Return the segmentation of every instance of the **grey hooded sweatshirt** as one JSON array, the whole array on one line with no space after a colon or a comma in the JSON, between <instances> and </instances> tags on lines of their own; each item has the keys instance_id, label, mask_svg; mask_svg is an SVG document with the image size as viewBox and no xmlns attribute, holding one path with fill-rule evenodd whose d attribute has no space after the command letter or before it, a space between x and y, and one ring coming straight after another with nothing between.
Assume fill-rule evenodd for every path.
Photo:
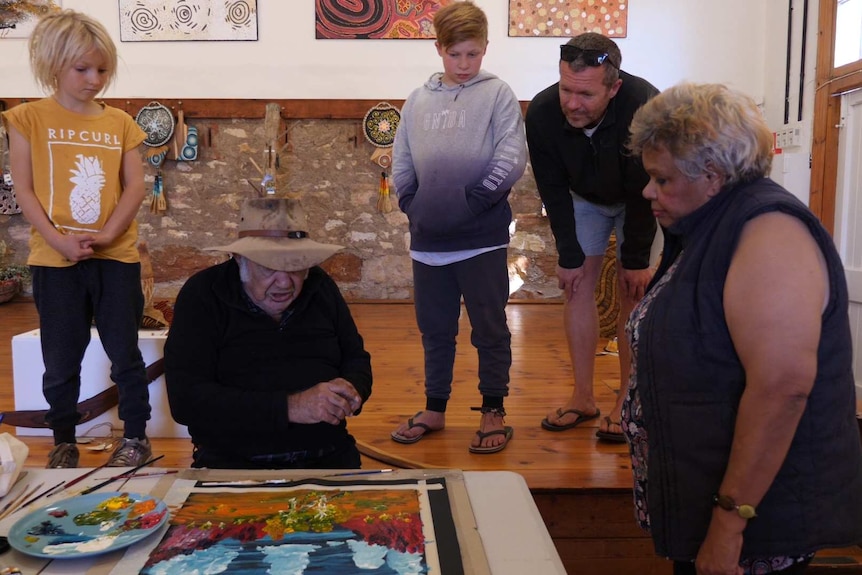
<instances>
[{"instance_id":1,"label":"grey hooded sweatshirt","mask_svg":"<svg viewBox=\"0 0 862 575\"><path fill-rule=\"evenodd\" d=\"M443 73L436 73L421 87L413 91L404 104L394 143L392 180L401 210L408 216L412 251L445 252L485 248L509 244L508 228L512 215L507 199L510 190L526 169L526 147L523 120L519 102L509 86L493 74L481 70L472 80L456 86L445 86L442 81Z\"/></svg>"}]
</instances>

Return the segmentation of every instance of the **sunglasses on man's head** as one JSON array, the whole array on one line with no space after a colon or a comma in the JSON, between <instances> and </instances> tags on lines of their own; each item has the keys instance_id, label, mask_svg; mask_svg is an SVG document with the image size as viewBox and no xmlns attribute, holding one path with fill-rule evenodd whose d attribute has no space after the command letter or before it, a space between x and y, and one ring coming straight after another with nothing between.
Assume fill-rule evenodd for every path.
<instances>
[{"instance_id":1,"label":"sunglasses on man's head","mask_svg":"<svg viewBox=\"0 0 862 575\"><path fill-rule=\"evenodd\" d=\"M579 59L587 66L594 67L598 67L606 62L613 67L618 69L611 59L609 53L598 50L584 49L568 44L563 44L561 47L561 52L560 59L566 62L572 62Z\"/></svg>"}]
</instances>

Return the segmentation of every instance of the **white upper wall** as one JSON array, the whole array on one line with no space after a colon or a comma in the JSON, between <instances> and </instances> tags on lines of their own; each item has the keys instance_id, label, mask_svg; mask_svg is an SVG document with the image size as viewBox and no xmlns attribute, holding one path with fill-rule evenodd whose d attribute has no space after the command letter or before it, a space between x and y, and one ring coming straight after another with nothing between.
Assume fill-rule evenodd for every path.
<instances>
[{"instance_id":1,"label":"white upper wall","mask_svg":"<svg viewBox=\"0 0 862 575\"><path fill-rule=\"evenodd\" d=\"M86 12L105 24L117 43L121 61L118 80L105 97L175 98L402 99L434 72L442 68L432 40L316 40L314 29L314 0L259 0L258 42L120 42L117 0L62 0L63 7ZM784 19L785 3L774 0L631 0L627 38L617 39L623 54L623 69L647 79L661 90L683 80L729 83L753 96L758 102L764 101L764 78L767 22ZM508 0L475 0L488 13L490 43L483 67L508 82L520 100L530 100L537 92L556 81L560 38L507 38ZM28 65L26 39L0 39L0 97L33 97L39 95ZM785 46L779 41L769 47L783 57ZM767 15L767 8L778 12Z\"/></svg>"},{"instance_id":2,"label":"white upper wall","mask_svg":"<svg viewBox=\"0 0 862 575\"><path fill-rule=\"evenodd\" d=\"M114 98L358 99L401 100L442 66L432 40L316 40L314 30L314 0L258 0L258 42L119 42L118 0L63 0L62 6L86 12L103 22L117 43L121 61L118 80L104 96ZM662 90L681 81L726 83L747 93L761 104L772 131L795 126L803 131L802 144L776 155L771 176L807 203L810 184L810 144L813 109L818 0L809 0L804 81L800 74L803 0L631 0L627 38L616 39L623 53L623 70L644 77ZM558 79L558 47L565 38L508 38L508 0L474 0L488 13L490 46L482 66L508 82L520 100L527 100ZM0 97L35 97L40 95L29 70L26 39L0 39ZM793 6L790 63L789 124L784 124L788 14L788 4ZM798 122L799 82L804 83L803 120Z\"/></svg>"}]
</instances>

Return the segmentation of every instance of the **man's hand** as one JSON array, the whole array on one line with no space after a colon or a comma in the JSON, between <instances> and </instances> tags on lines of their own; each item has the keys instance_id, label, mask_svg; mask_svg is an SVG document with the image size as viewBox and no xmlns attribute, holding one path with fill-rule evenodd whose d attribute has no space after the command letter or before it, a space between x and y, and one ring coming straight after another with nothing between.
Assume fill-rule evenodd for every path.
<instances>
[{"instance_id":1,"label":"man's hand","mask_svg":"<svg viewBox=\"0 0 862 575\"><path fill-rule=\"evenodd\" d=\"M556 270L558 281L558 287L564 291L566 301L571 301L580 283L584 276L584 267L572 268L573 269L563 268L557 265Z\"/></svg>"},{"instance_id":2,"label":"man's hand","mask_svg":"<svg viewBox=\"0 0 862 575\"><path fill-rule=\"evenodd\" d=\"M343 378L338 378L320 383L306 390L288 396L288 418L291 423L312 424L322 422L336 425L358 410L362 404L361 398L353 385Z\"/></svg>"},{"instance_id":3,"label":"man's hand","mask_svg":"<svg viewBox=\"0 0 862 575\"><path fill-rule=\"evenodd\" d=\"M647 287L654 274L651 268L632 270L620 268L619 282L621 293L621 297L630 299L634 302L638 301L643 297Z\"/></svg>"}]
</instances>

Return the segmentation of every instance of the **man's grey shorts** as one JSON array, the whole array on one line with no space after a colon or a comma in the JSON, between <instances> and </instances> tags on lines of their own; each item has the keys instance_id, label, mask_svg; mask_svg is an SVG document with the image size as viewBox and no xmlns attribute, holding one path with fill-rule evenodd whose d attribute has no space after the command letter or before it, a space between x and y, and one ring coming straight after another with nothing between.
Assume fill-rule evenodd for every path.
<instances>
[{"instance_id":1,"label":"man's grey shorts","mask_svg":"<svg viewBox=\"0 0 862 575\"><path fill-rule=\"evenodd\" d=\"M623 229L625 214L625 204L601 205L590 202L572 193L575 217L577 239L586 257L604 255L608 245L611 231L615 229L616 239L616 255L619 262L621 256L621 247L624 240Z\"/></svg>"}]
</instances>

